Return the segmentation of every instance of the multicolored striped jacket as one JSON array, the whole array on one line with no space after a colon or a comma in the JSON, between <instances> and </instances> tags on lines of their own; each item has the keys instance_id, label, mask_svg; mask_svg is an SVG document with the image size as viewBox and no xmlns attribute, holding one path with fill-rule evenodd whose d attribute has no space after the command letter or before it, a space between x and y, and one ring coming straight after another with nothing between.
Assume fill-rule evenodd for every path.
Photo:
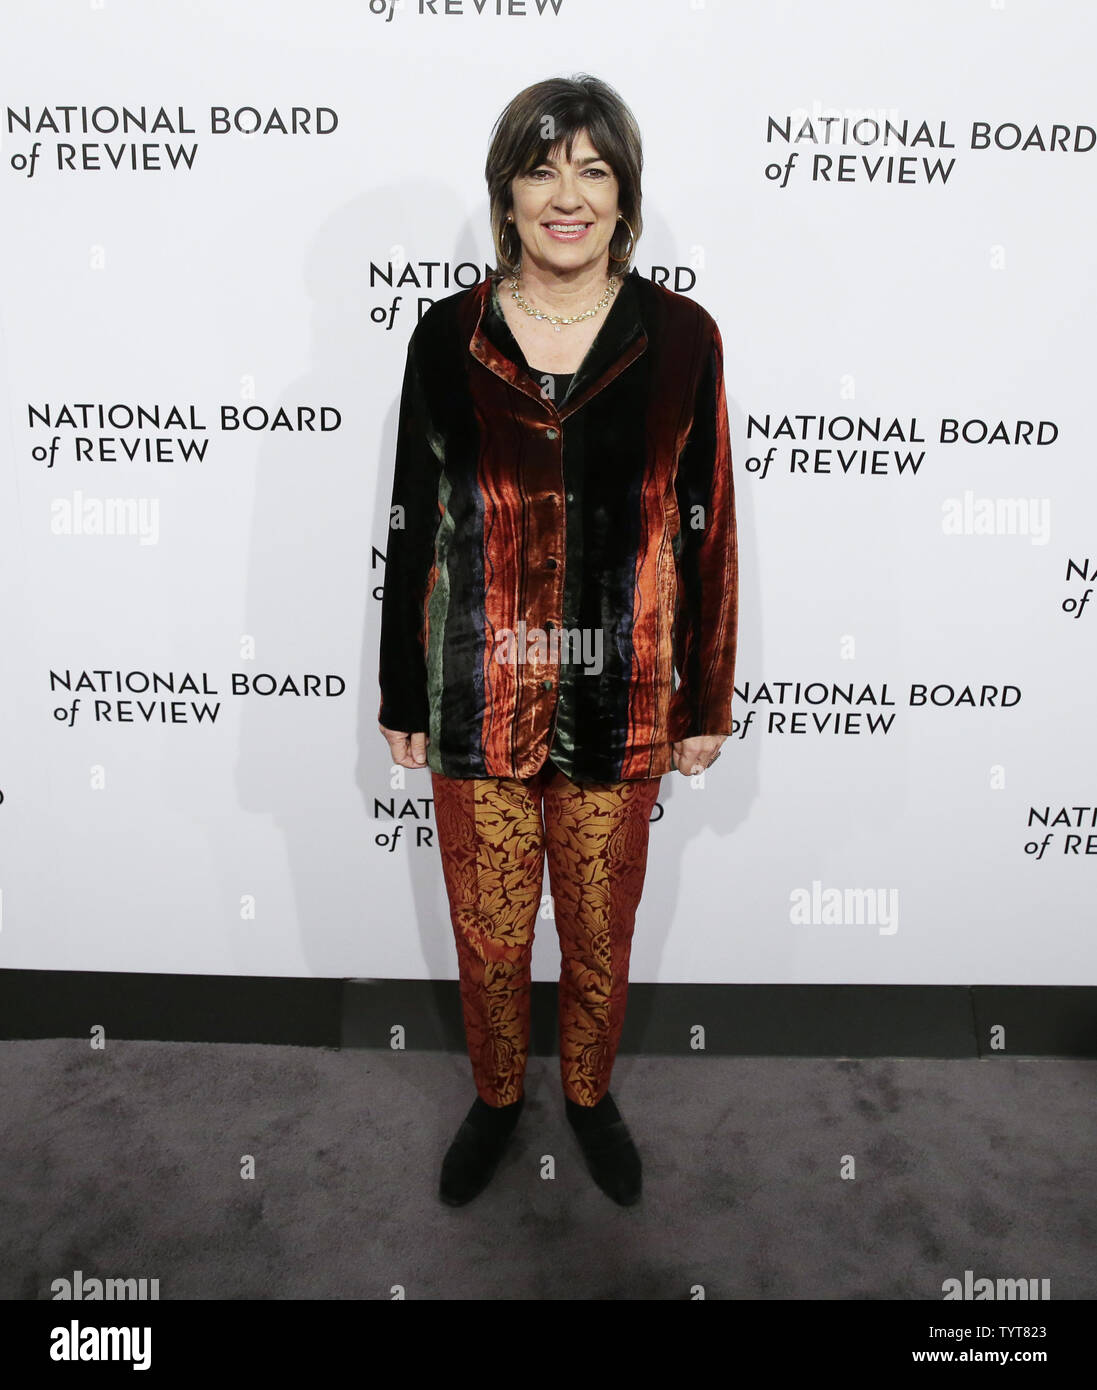
<instances>
[{"instance_id":1,"label":"multicolored striped jacket","mask_svg":"<svg viewBox=\"0 0 1097 1390\"><path fill-rule=\"evenodd\" d=\"M451 778L530 777L550 758L574 781L618 781L659 776L673 769L671 743L694 735L730 733L738 615L738 570L734 496L721 337L714 319L693 301L631 272L623 281L590 348L562 400L555 400L529 366L502 313L492 279L435 302L422 316L409 341L399 417L381 619L379 723L393 730L428 733L428 767Z\"/></svg>"}]
</instances>

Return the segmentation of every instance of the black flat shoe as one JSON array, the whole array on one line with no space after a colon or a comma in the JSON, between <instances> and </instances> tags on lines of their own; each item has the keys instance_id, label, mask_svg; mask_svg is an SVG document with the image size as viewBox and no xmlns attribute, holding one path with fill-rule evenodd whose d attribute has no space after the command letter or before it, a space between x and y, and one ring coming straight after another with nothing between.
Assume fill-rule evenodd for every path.
<instances>
[{"instance_id":1,"label":"black flat shoe","mask_svg":"<svg viewBox=\"0 0 1097 1390\"><path fill-rule=\"evenodd\" d=\"M524 1104L524 1094L519 1100L505 1107L490 1107L478 1096L459 1128L443 1160L439 1191L441 1201L452 1206L461 1206L472 1200L488 1185L507 1146Z\"/></svg>"},{"instance_id":2,"label":"black flat shoe","mask_svg":"<svg viewBox=\"0 0 1097 1390\"><path fill-rule=\"evenodd\" d=\"M599 1105L587 1111L569 1101L565 1105L568 1118L578 1139L592 1177L599 1188L620 1206L631 1206L638 1202L642 1194L642 1163L630 1133L609 1093Z\"/></svg>"}]
</instances>

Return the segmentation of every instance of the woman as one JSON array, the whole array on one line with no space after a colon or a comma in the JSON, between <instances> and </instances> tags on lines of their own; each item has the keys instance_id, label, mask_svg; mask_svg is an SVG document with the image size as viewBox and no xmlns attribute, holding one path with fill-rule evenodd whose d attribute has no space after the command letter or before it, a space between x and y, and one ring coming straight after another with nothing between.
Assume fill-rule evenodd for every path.
<instances>
[{"instance_id":1,"label":"woman","mask_svg":"<svg viewBox=\"0 0 1097 1390\"><path fill-rule=\"evenodd\" d=\"M622 1206L636 1202L642 1188L640 1157L608 1088L625 1012L631 937L646 866L649 820L663 774L675 769L687 776L711 766L730 728L737 627L737 551L721 338L714 320L696 303L642 278L630 265L641 227L641 142L633 116L615 92L593 77L540 82L517 95L495 123L486 169L498 266L489 280L432 304L410 338L401 403L382 617L379 722L396 765L431 769L437 830L458 955L464 1023L477 1095L443 1162L440 1196L454 1206L470 1200L488 1183L521 1112L529 1033L530 960L546 854L562 963L559 990L560 1063L566 1111L596 1183Z\"/></svg>"}]
</instances>

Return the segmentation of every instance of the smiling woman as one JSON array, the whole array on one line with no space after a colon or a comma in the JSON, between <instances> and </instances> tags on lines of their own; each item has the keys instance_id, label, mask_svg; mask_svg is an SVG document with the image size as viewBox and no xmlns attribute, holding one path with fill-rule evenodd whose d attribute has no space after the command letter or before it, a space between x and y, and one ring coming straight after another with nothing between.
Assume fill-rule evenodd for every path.
<instances>
[{"instance_id":1,"label":"smiling woman","mask_svg":"<svg viewBox=\"0 0 1097 1390\"><path fill-rule=\"evenodd\" d=\"M737 549L721 337L714 319L695 302L641 277L630 264L641 226L641 144L635 120L617 93L591 76L541 82L514 97L496 123L485 168L498 268L484 283L436 301L420 320L409 343L400 415L382 611L379 723L396 767L430 769L439 844L457 950L466 1038L478 1095L444 1159L439 1195L452 1206L471 1200L488 1183L522 1111L530 1026L530 963L546 858L562 959L559 989L560 1071L567 1115L595 1181L615 1202L630 1206L641 1194L640 1155L608 1089L625 1013L632 932L646 869L649 825L664 773L698 776L713 764L730 729L737 627ZM545 390L558 374L564 389Z\"/></svg>"},{"instance_id":2,"label":"smiling woman","mask_svg":"<svg viewBox=\"0 0 1097 1390\"><path fill-rule=\"evenodd\" d=\"M515 229L524 249L524 294L516 272L509 281L509 301L504 299L503 310L513 334L528 358L549 373L576 371L600 327L599 315L613 298L619 283L618 275L605 277L610 243L624 217L618 206L618 182L608 162L598 153L585 129L559 142L538 166L512 180L512 208L506 224ZM583 325L567 336L551 337L570 325ZM601 288L602 295L592 307L585 307Z\"/></svg>"},{"instance_id":3,"label":"smiling woman","mask_svg":"<svg viewBox=\"0 0 1097 1390\"><path fill-rule=\"evenodd\" d=\"M584 99L577 102L574 82L538 83L514 99L496 126L486 165L493 229L501 270L511 273L501 307L513 335L528 359L544 372L575 372L600 329L601 316L613 299L642 229L640 187L642 148L636 121L620 99L596 79L586 78Z\"/></svg>"}]
</instances>

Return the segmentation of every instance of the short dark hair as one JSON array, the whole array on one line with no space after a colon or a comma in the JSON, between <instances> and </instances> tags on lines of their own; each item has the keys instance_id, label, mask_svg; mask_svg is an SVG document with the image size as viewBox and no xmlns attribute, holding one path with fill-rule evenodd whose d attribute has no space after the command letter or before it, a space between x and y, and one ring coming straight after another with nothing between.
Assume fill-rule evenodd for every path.
<instances>
[{"instance_id":1,"label":"short dark hair","mask_svg":"<svg viewBox=\"0 0 1097 1390\"><path fill-rule=\"evenodd\" d=\"M512 209L511 181L543 163L552 149L562 142L569 160L576 135L584 129L601 157L611 166L618 182L618 205L632 232L620 222L610 241L611 272L627 274L642 230L641 199L642 143L637 121L621 97L609 85L585 73L569 78L553 78L529 86L511 100L494 124L485 170L489 193L491 226L497 261L496 276L515 274L521 253L515 228L505 220Z\"/></svg>"}]
</instances>

